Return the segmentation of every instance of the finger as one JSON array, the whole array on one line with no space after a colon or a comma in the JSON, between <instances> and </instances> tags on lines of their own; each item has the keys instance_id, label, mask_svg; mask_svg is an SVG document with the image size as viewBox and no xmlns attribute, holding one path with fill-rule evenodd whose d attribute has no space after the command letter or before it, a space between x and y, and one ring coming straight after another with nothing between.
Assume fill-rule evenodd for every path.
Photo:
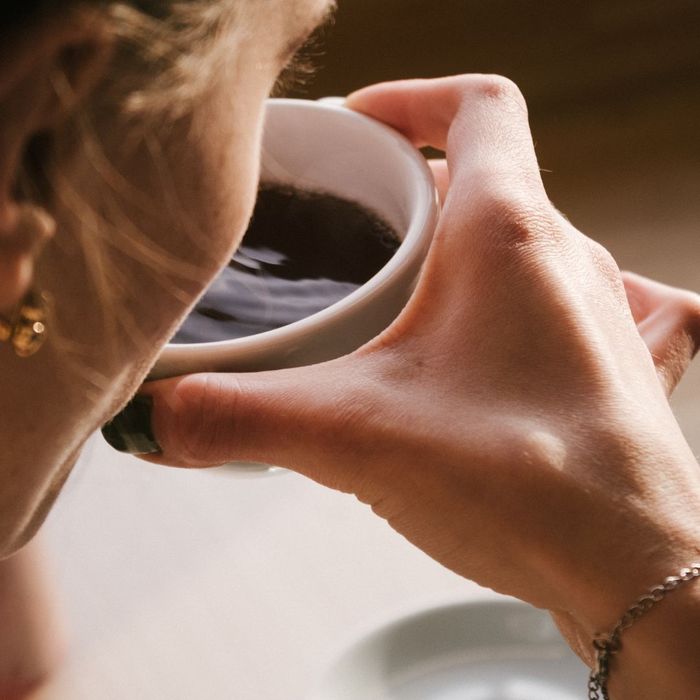
<instances>
[{"instance_id":1,"label":"finger","mask_svg":"<svg viewBox=\"0 0 700 700\"><path fill-rule=\"evenodd\" d=\"M418 147L429 146L446 151L453 182L459 176L469 191L478 192L489 186L520 189L524 187L542 193L543 188L529 127L525 102L516 85L501 76L467 75L431 80L412 80L378 84L351 94L346 101L347 106L385 122L403 133Z\"/></svg>"},{"instance_id":2,"label":"finger","mask_svg":"<svg viewBox=\"0 0 700 700\"><path fill-rule=\"evenodd\" d=\"M535 284L542 285L544 263L559 268L572 257L556 256L560 248L572 247L572 235L554 210L544 190L529 128L525 101L514 83L498 76L472 75L430 80L410 80L371 86L349 96L346 105L380 120L404 133L416 146L429 145L445 151L450 183L440 218L416 291L393 329L396 335L418 325L444 339L445 330L460 325L474 329L485 320L484 299L495 314L510 313L514 298L521 298L514 284L504 285L503 280L519 281L530 294ZM558 270L557 279L575 279Z\"/></svg>"},{"instance_id":3,"label":"finger","mask_svg":"<svg viewBox=\"0 0 700 700\"><path fill-rule=\"evenodd\" d=\"M441 205L444 205L449 187L449 171L446 159L436 159L428 161L432 172L438 192Z\"/></svg>"},{"instance_id":4,"label":"finger","mask_svg":"<svg viewBox=\"0 0 700 700\"><path fill-rule=\"evenodd\" d=\"M333 477L327 466L342 465L343 461L338 455L352 455L354 448L349 436L355 434L348 425L366 415L370 401L357 398L365 383L358 368L362 362L337 361L321 365L269 372L232 374L228 373L197 374L145 383L137 399L102 430L109 443L118 449L146 456L147 460L166 465L186 467L206 467L239 460L265 463L293 468L315 478L323 471L325 484Z\"/></svg>"},{"instance_id":5,"label":"finger","mask_svg":"<svg viewBox=\"0 0 700 700\"><path fill-rule=\"evenodd\" d=\"M700 347L700 296L691 292L668 286L629 272L624 272L622 276L630 307L638 329L653 358L661 383L669 396L677 385Z\"/></svg>"},{"instance_id":6,"label":"finger","mask_svg":"<svg viewBox=\"0 0 700 700\"><path fill-rule=\"evenodd\" d=\"M418 146L429 145L445 151L449 178L449 188L421 279L403 320L411 319L416 315L435 318L435 324L441 325L444 313L457 310L464 324L477 312L477 299L495 299L496 293L508 304L507 294L499 280L506 278L526 280L531 274L541 277L542 260L555 267L564 264L555 254L560 248L571 248L573 237L554 210L544 190L529 128L525 102L517 87L511 81L498 76L468 75L432 80L413 80L382 84L366 88L347 97L348 106L387 123L405 134ZM458 298L463 301L457 308L453 301Z\"/></svg>"}]
</instances>

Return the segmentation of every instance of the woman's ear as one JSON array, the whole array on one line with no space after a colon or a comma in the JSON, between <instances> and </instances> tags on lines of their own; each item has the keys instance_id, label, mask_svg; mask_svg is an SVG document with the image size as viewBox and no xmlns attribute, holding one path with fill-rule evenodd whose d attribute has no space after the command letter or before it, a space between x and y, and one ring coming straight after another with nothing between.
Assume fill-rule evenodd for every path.
<instances>
[{"instance_id":1,"label":"woman's ear","mask_svg":"<svg viewBox=\"0 0 700 700\"><path fill-rule=\"evenodd\" d=\"M58 128L97 84L106 70L112 51L112 44L104 17L98 11L82 9L74 12L49 12L32 23L10 32L0 48L0 201L0 307L20 298L30 282L30 271L38 242L44 240L53 228L50 211L32 211L33 203L25 201L17 186L28 146L36 135L50 133Z\"/></svg>"}]
</instances>

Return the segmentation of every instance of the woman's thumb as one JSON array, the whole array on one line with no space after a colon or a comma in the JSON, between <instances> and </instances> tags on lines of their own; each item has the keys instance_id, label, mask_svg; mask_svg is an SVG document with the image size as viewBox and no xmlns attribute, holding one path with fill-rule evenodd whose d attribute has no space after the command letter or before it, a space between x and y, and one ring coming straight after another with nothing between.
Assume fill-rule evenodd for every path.
<instances>
[{"instance_id":1,"label":"woman's thumb","mask_svg":"<svg viewBox=\"0 0 700 700\"><path fill-rule=\"evenodd\" d=\"M103 429L103 435L113 447L161 464L185 467L206 467L237 460L259 462L291 467L308 473L317 470L325 455L338 452L340 435L339 425L352 415L357 374L341 360L320 365L260 373L204 373L150 382L143 385L138 396Z\"/></svg>"}]
</instances>

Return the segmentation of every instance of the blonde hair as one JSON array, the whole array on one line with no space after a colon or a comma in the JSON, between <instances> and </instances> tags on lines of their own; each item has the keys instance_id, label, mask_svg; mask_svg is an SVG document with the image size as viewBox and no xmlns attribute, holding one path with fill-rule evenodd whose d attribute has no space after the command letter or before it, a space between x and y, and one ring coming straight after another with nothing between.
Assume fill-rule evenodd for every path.
<instances>
[{"instance_id":1,"label":"blonde hair","mask_svg":"<svg viewBox=\"0 0 700 700\"><path fill-rule=\"evenodd\" d=\"M124 67L129 66L130 75L122 74L122 85L111 85L124 96L124 113L142 118L179 118L188 113L192 106L215 81L230 55L236 33L245 31L246 24L243 20L245 3L219 0L159 0L151 3L152 11L149 15L127 2L114 2L109 6L108 16L120 53L118 61ZM150 75L148 83L143 85L143 72Z\"/></svg>"},{"instance_id":2,"label":"blonde hair","mask_svg":"<svg viewBox=\"0 0 700 700\"><path fill-rule=\"evenodd\" d=\"M90 271L96 303L108 311L120 308L120 313L103 313L105 344L118 356L126 343L140 345L147 341L136 316L122 311L133 292L128 278L110 263L110 251L116 249L147 267L153 278L186 305L192 296L183 292L188 283L201 279L201 268L174 256L142 233L137 222L124 215L124 201L144 210L151 204L115 169L106 156L96 125L107 120L126 132L133 147L147 143L150 149L157 151L158 134L191 115L193 108L216 83L217 79L247 24L241 16L247 4L238 0L105 0L85 3L100 6L98 15L114 47L110 65L102 81L85 102L75 109L57 134L37 136L27 151L21 185L27 198L54 202L71 213L85 267ZM87 199L65 173L62 165L70 159L82 159L98 177L99 205ZM71 343L69 329L61 329L59 324L53 335L54 342L60 341L60 349L79 370L86 349ZM70 104L70 84L60 73L55 80L56 92ZM190 229L193 247L199 245L196 227ZM90 378L98 392L103 389L101 377ZM187 212L181 214L186 223Z\"/></svg>"}]
</instances>

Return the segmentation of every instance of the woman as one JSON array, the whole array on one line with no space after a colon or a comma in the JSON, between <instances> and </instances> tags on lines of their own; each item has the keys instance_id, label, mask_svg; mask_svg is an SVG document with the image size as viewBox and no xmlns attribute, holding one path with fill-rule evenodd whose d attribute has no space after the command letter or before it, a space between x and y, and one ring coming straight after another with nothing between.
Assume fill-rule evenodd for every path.
<instances>
[{"instance_id":1,"label":"woman","mask_svg":"<svg viewBox=\"0 0 700 700\"><path fill-rule=\"evenodd\" d=\"M200 467L241 457L293 467L327 486L352 492L435 559L468 578L550 610L575 651L592 664L594 636L611 631L626 609L648 588L700 558L700 477L666 400L700 343L700 303L697 296L619 272L608 253L573 228L551 206L542 187L522 98L511 82L498 77L468 76L376 86L349 97L349 106L384 120L416 142L447 149L447 162L434 164L445 207L420 286L403 314L382 336L352 355L320 366L256 375L201 375L147 384L108 431L113 443L137 445L152 461ZM182 3L152 2L75 4L60 16L38 13L12 26L0 91L3 144L3 314L15 318L28 289L44 289L53 295L49 341L32 357L18 357L11 343L2 346L4 451L0 497L0 546L5 557L27 541L43 518L84 439L134 392L168 336L238 242L253 204L263 101L290 54L330 9L323 0L238 0ZM691 699L700 682L692 623L700 617L700 585L688 580L628 630L609 687L613 698L646 698L664 692Z\"/></svg>"},{"instance_id":2,"label":"woman","mask_svg":"<svg viewBox=\"0 0 700 700\"><path fill-rule=\"evenodd\" d=\"M32 537L50 508L87 436L102 424L134 393L157 354L193 301L229 257L245 227L255 197L263 101L296 48L330 10L328 0L194 0L184 3L156 0L70 2L5 0L0 5L0 188L0 346L2 455L0 459L0 560L10 556ZM53 662L47 621L36 609L46 596L36 579L35 554L26 550L0 567L0 698L22 694ZM29 358L19 355L34 348L21 332L14 343L9 333L44 292L51 296L45 345Z\"/></svg>"}]
</instances>

